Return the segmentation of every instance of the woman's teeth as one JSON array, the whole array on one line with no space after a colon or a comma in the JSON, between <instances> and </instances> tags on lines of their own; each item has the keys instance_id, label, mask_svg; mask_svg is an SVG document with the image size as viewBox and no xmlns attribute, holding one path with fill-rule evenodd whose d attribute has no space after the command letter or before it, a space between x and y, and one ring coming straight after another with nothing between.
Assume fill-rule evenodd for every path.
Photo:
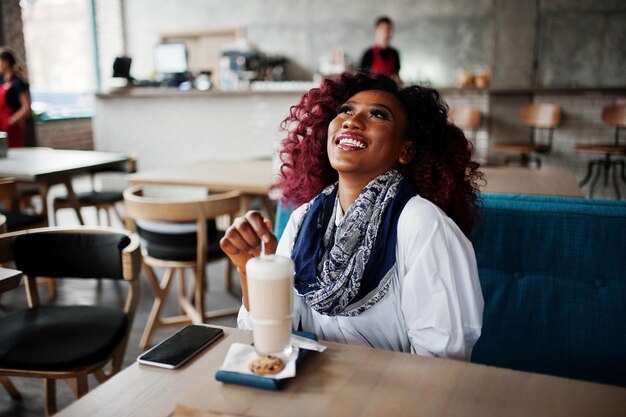
<instances>
[{"instance_id":1,"label":"woman's teeth","mask_svg":"<svg viewBox=\"0 0 626 417\"><path fill-rule=\"evenodd\" d=\"M363 149L367 147L367 145L362 142L353 139L347 138L343 138L339 140L339 144L342 145L346 145Z\"/></svg>"}]
</instances>

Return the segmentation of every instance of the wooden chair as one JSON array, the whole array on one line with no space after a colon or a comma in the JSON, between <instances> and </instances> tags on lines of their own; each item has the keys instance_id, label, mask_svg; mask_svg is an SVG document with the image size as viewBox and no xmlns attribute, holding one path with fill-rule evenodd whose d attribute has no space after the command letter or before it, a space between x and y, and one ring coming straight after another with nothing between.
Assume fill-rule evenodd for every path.
<instances>
[{"instance_id":1,"label":"wooden chair","mask_svg":"<svg viewBox=\"0 0 626 417\"><path fill-rule=\"evenodd\" d=\"M67 379L78 398L88 391L88 375L93 374L99 382L103 382L121 369L138 298L141 261L139 238L124 231L101 228L97 229L79 228L68 229L54 228L45 228L4 234L0 238L0 262L14 261L17 268L25 274L28 308L0 317L0 375L2 383L13 397L20 395L7 378L11 376L44 378L47 416L56 412L55 380ZM128 284L128 292L123 306L117 308L96 306L74 305L52 306L40 305L34 278L41 275L57 278L105 278L123 281Z\"/></svg>"},{"instance_id":2,"label":"wooden chair","mask_svg":"<svg viewBox=\"0 0 626 417\"><path fill-rule=\"evenodd\" d=\"M104 211L107 221L107 225L111 225L110 211L112 210L120 221L124 223L123 217L117 209L117 204L123 202L123 190L97 190L95 183L96 176L99 174L116 172L125 174L129 173L133 173L137 171L137 160L134 158L130 158L125 166L120 166L118 170L108 168L105 170L96 170L90 173L91 187L91 191L83 192L76 194L80 207L94 207L96 210L98 224L100 224L100 211ZM73 207L67 196L58 196L53 201L54 222L58 225L57 211L61 209L73 208Z\"/></svg>"},{"instance_id":3,"label":"wooden chair","mask_svg":"<svg viewBox=\"0 0 626 417\"><path fill-rule=\"evenodd\" d=\"M149 282L155 292L155 300L146 326L140 342L140 347L145 348L150 344L154 332L159 328L190 323L201 324L205 319L235 314L239 309L233 308L204 312L204 289L206 278L206 262L228 259L219 246L219 241L224 234L217 231L215 224L215 217L228 214L232 220L240 208L240 192L229 192L208 196L202 199L186 200L170 200L143 196L143 186L133 186L124 192L125 207L127 218L127 227L131 230L136 230L144 242L143 264ZM168 296L171 283L176 272L178 272L178 301L181 315L163 318L161 313ZM193 281L189 292L185 272L188 268L193 271ZM226 286L229 290L232 266L230 260L226 269ZM160 267L165 269L162 279L158 281L153 267Z\"/></svg>"},{"instance_id":4,"label":"wooden chair","mask_svg":"<svg viewBox=\"0 0 626 417\"><path fill-rule=\"evenodd\" d=\"M520 121L525 125L531 127L531 136L530 143L526 144L517 144L495 143L491 146L493 150L497 152L518 155L518 157L506 156L505 163L507 164L515 160L519 160L521 166L528 166L534 161L538 167L541 167L541 159L537 154L546 154L550 152L552 147L554 129L559 126L561 119L561 110L559 106L551 104L528 104L523 107L520 113ZM547 132L547 139L541 143L539 143L538 137L541 132Z\"/></svg>"},{"instance_id":5,"label":"wooden chair","mask_svg":"<svg viewBox=\"0 0 626 417\"><path fill-rule=\"evenodd\" d=\"M600 177L603 176L605 186L609 185L609 175L612 170L612 180L616 196L619 201L620 197L619 185L617 177L619 168L621 179L626 184L625 162L623 157L626 153L626 145L620 145L619 141L621 130L626 128L626 105L613 105L603 108L602 119L604 123L615 128L614 139L613 144L579 144L575 146L575 151L582 153L601 154L603 157L590 160L588 164L587 172L584 178L580 183L581 188L587 184L593 175L593 180L590 185L589 196L592 199L595 186ZM613 157L620 158L619 160L612 159Z\"/></svg>"},{"instance_id":6,"label":"wooden chair","mask_svg":"<svg viewBox=\"0 0 626 417\"><path fill-rule=\"evenodd\" d=\"M481 125L482 119L482 115L480 109L473 107L452 107L448 114L448 120L464 131L470 132L470 140L475 143L477 132Z\"/></svg>"}]
</instances>

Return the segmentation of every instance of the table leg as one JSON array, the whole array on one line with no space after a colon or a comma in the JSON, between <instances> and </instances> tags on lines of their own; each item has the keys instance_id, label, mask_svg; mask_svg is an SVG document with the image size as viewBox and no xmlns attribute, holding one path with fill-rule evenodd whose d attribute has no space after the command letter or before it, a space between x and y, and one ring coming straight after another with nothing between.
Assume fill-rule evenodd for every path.
<instances>
[{"instance_id":1,"label":"table leg","mask_svg":"<svg viewBox=\"0 0 626 417\"><path fill-rule=\"evenodd\" d=\"M38 182L39 191L41 196L42 204L42 210L41 214L49 225L51 223L48 216L48 200L49 184L46 182L41 181L43 182Z\"/></svg>"},{"instance_id":2,"label":"table leg","mask_svg":"<svg viewBox=\"0 0 626 417\"><path fill-rule=\"evenodd\" d=\"M79 221L81 225L85 224L82 217L80 209L80 205L77 197L73 189L71 179L64 180L64 184L67 190L68 200L74 209L77 215Z\"/></svg>"}]
</instances>

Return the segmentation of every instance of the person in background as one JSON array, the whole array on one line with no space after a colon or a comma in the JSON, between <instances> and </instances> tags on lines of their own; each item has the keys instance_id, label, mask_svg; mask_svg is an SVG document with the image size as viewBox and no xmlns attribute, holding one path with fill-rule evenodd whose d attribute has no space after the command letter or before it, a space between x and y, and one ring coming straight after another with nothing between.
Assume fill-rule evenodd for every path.
<instances>
[{"instance_id":1,"label":"person in background","mask_svg":"<svg viewBox=\"0 0 626 417\"><path fill-rule=\"evenodd\" d=\"M375 44L365 52L362 58L360 68L365 71L369 71L380 74L386 75L399 82L400 60L398 51L389 45L393 34L393 21L389 18L384 16L377 19L375 25Z\"/></svg>"},{"instance_id":2,"label":"person in background","mask_svg":"<svg viewBox=\"0 0 626 417\"><path fill-rule=\"evenodd\" d=\"M25 79L25 76L17 63L15 54L9 50L5 49L0 52L0 131L7 132L9 147L21 147L25 146L25 119L31 115L29 86Z\"/></svg>"},{"instance_id":3,"label":"person in background","mask_svg":"<svg viewBox=\"0 0 626 417\"><path fill-rule=\"evenodd\" d=\"M474 251L468 236L477 219L478 183L482 177L477 163L471 160L471 145L461 130L447 120L448 107L436 90L417 86L401 88L388 76L362 72L349 72L324 79L319 88L312 89L293 107L281 126L289 131L280 151L282 166L277 186L282 190L283 204L296 206L279 242L259 212L252 211L236 219L219 244L238 268L243 292L243 303L238 320L239 327L251 329L248 309L246 261L260 254L261 241L265 241L265 252L291 257L295 263L293 328L315 333L320 339L424 355L469 360L474 345L481 333L483 301Z\"/></svg>"}]
</instances>

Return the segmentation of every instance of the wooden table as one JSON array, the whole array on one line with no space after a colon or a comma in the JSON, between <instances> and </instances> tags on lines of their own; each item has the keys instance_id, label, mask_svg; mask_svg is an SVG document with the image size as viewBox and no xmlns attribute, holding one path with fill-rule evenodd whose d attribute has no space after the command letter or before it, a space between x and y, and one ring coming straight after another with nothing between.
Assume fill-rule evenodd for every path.
<instances>
[{"instance_id":1,"label":"wooden table","mask_svg":"<svg viewBox=\"0 0 626 417\"><path fill-rule=\"evenodd\" d=\"M543 168L537 169L514 167L485 167L481 168L487 181L486 186L480 189L485 193L525 194L534 195L542 195L576 197L585 197L572 171L564 169Z\"/></svg>"},{"instance_id":2,"label":"wooden table","mask_svg":"<svg viewBox=\"0 0 626 417\"><path fill-rule=\"evenodd\" d=\"M626 416L626 388L617 387L479 365L457 361L423 357L382 350L325 342L328 348L324 353L314 353L303 363L296 378L290 381L282 391L275 392L220 383L213 376L221 364L231 343L236 342L249 343L252 339L252 333L224 327L226 336L180 370L167 370L134 364L59 413L59 417L139 416L162 417L170 415L178 404L200 409L246 416L358 416L362 417L373 416L568 416Z\"/></svg>"},{"instance_id":3,"label":"wooden table","mask_svg":"<svg viewBox=\"0 0 626 417\"><path fill-rule=\"evenodd\" d=\"M17 182L26 183L34 183L38 185L43 201L43 214L47 217L47 199L49 188L56 184L64 184L67 189L68 197L76 212L80 223L84 224L76 196L73 189L71 181L73 176L100 169L114 168L127 163L129 158L126 154L105 152L66 150L60 150L48 148L18 148L16 149L9 149L7 158L0 159L0 177L13 177Z\"/></svg>"},{"instance_id":4,"label":"wooden table","mask_svg":"<svg viewBox=\"0 0 626 417\"><path fill-rule=\"evenodd\" d=\"M273 165L271 160L252 160L250 161L207 161L186 166L173 167L143 171L128 176L128 181L132 184L185 186L194 186L203 187L213 192L221 192L237 190L242 193L244 210L250 206L250 199L254 197L260 197L269 216L273 219L275 212L275 206L268 196L271 186L274 181Z\"/></svg>"},{"instance_id":5,"label":"wooden table","mask_svg":"<svg viewBox=\"0 0 626 417\"><path fill-rule=\"evenodd\" d=\"M129 182L137 184L147 184L197 186L205 187L212 191L220 192L234 190L239 190L247 196L260 196L268 200L267 196L275 177L272 161L268 160L258 160L254 161L210 161L184 166L151 170L142 172L129 176ZM556 169L548 168L536 169L513 167L484 167L480 169L485 173L486 185L481 188L481 192L490 193L523 194L580 197L584 196L573 173L566 169Z\"/></svg>"}]
</instances>

